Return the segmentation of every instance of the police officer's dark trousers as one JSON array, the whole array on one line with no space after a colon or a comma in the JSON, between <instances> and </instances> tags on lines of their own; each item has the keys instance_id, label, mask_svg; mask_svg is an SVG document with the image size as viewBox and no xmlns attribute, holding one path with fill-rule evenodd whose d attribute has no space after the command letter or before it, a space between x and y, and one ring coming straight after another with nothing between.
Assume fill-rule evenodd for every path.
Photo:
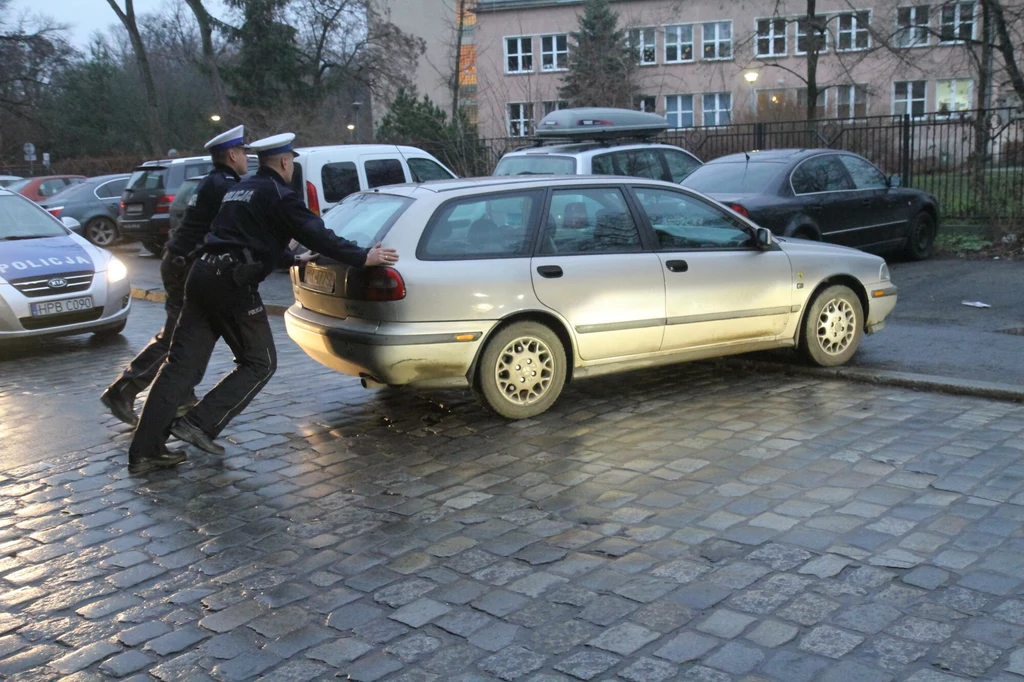
<instances>
[{"instance_id":1,"label":"police officer's dark trousers","mask_svg":"<svg viewBox=\"0 0 1024 682\"><path fill-rule=\"evenodd\" d=\"M160 266L160 272L166 295L165 309L166 317L163 327L141 352L135 357L117 380L111 385L112 389L131 402L152 383L169 351L172 337L183 306L186 282L191 263L183 257L165 253ZM188 391L186 398L192 397Z\"/></svg>"},{"instance_id":2,"label":"police officer's dark trousers","mask_svg":"<svg viewBox=\"0 0 1024 682\"><path fill-rule=\"evenodd\" d=\"M236 366L183 418L215 439L228 423L245 408L269 380L276 369L276 351L266 311L256 285L237 284L234 278L234 269L242 260L229 255L205 254L194 264L187 280L183 310L178 320L166 361L161 367L144 406L129 452L132 459L154 456L165 441L177 407L202 376L218 339L223 338L233 352Z\"/></svg>"}]
</instances>

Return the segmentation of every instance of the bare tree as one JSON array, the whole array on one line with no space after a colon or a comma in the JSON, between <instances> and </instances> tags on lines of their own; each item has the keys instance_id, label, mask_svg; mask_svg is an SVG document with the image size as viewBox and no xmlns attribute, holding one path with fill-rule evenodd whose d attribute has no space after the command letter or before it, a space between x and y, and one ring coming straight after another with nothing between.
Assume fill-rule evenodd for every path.
<instances>
[{"instance_id":1,"label":"bare tree","mask_svg":"<svg viewBox=\"0 0 1024 682\"><path fill-rule=\"evenodd\" d=\"M223 114L229 111L229 104L225 92L221 76L216 53L213 42L213 31L217 22L209 13L201 0L185 0L193 13L199 28L202 43L203 63L209 79L217 110Z\"/></svg>"},{"instance_id":2,"label":"bare tree","mask_svg":"<svg viewBox=\"0 0 1024 682\"><path fill-rule=\"evenodd\" d=\"M151 152L158 155L163 154L163 139L159 99L146 50L139 28L134 8L134 0L124 0L125 8L121 8L117 0L106 0L117 15L127 32L135 55L136 62L143 80L146 93L147 131L148 142Z\"/></svg>"}]
</instances>

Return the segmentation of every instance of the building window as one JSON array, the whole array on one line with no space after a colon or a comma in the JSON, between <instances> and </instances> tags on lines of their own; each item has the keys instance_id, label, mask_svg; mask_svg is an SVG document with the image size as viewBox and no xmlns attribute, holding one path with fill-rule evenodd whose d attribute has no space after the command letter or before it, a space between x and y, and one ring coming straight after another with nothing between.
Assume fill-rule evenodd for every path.
<instances>
[{"instance_id":1,"label":"building window","mask_svg":"<svg viewBox=\"0 0 1024 682\"><path fill-rule=\"evenodd\" d=\"M690 128L694 126L694 120L693 95L671 95L666 97L666 117L671 128Z\"/></svg>"},{"instance_id":2,"label":"building window","mask_svg":"<svg viewBox=\"0 0 1024 682\"><path fill-rule=\"evenodd\" d=\"M542 109L545 116L553 112L558 111L567 107L567 102L559 100L554 100L550 101L546 101L542 102Z\"/></svg>"},{"instance_id":3,"label":"building window","mask_svg":"<svg viewBox=\"0 0 1024 682\"><path fill-rule=\"evenodd\" d=\"M657 96L638 95L635 101L637 110L643 112L647 112L652 113L656 112L656 106Z\"/></svg>"},{"instance_id":4,"label":"building window","mask_svg":"<svg viewBox=\"0 0 1024 682\"><path fill-rule=\"evenodd\" d=\"M726 125L730 123L731 117L731 106L732 102L730 93L710 93L703 95L703 125L708 126Z\"/></svg>"},{"instance_id":5,"label":"building window","mask_svg":"<svg viewBox=\"0 0 1024 682\"><path fill-rule=\"evenodd\" d=\"M532 37L516 37L505 39L506 64L506 73L510 74L521 73L528 73L533 71Z\"/></svg>"},{"instance_id":6,"label":"building window","mask_svg":"<svg viewBox=\"0 0 1024 682\"><path fill-rule=\"evenodd\" d=\"M971 2L958 2L942 5L941 12L940 41L948 42L971 41L974 36L974 12L975 4Z\"/></svg>"},{"instance_id":7,"label":"building window","mask_svg":"<svg viewBox=\"0 0 1024 682\"><path fill-rule=\"evenodd\" d=\"M654 28L639 28L630 30L629 37L629 44L637 52L640 65L653 65L657 63L656 56L656 32Z\"/></svg>"},{"instance_id":8,"label":"building window","mask_svg":"<svg viewBox=\"0 0 1024 682\"><path fill-rule=\"evenodd\" d=\"M827 90L820 90L817 94L817 101L815 109L815 113L816 119L820 120L826 118L828 103ZM807 88L797 88L796 92L797 98L797 105L802 113L806 111L808 95Z\"/></svg>"},{"instance_id":9,"label":"building window","mask_svg":"<svg viewBox=\"0 0 1024 682\"><path fill-rule=\"evenodd\" d=\"M787 51L786 46L787 24L786 19L776 18L769 19L757 19L756 24L756 57L774 57L785 56Z\"/></svg>"},{"instance_id":10,"label":"building window","mask_svg":"<svg viewBox=\"0 0 1024 682\"><path fill-rule=\"evenodd\" d=\"M968 79L953 79L951 80L939 80L936 84L936 113L940 115L947 115L951 113L970 109L971 95L973 83Z\"/></svg>"},{"instance_id":11,"label":"building window","mask_svg":"<svg viewBox=\"0 0 1024 682\"><path fill-rule=\"evenodd\" d=\"M756 91L756 103L757 111L762 113L769 112L775 109L783 107L786 103L787 97L787 92L783 89L760 89Z\"/></svg>"},{"instance_id":12,"label":"building window","mask_svg":"<svg viewBox=\"0 0 1024 682\"><path fill-rule=\"evenodd\" d=\"M694 59L693 51L694 45L694 25L677 25L665 27L665 63L671 63L688 62Z\"/></svg>"},{"instance_id":13,"label":"building window","mask_svg":"<svg viewBox=\"0 0 1024 682\"><path fill-rule=\"evenodd\" d=\"M857 117L863 117L867 116L867 90L865 86L861 85L841 85L837 87L837 117L841 119L851 119Z\"/></svg>"},{"instance_id":14,"label":"building window","mask_svg":"<svg viewBox=\"0 0 1024 682\"><path fill-rule=\"evenodd\" d=\"M560 35L541 36L542 58L542 71L549 71L564 70L568 68L568 37L565 33Z\"/></svg>"},{"instance_id":15,"label":"building window","mask_svg":"<svg viewBox=\"0 0 1024 682\"><path fill-rule=\"evenodd\" d=\"M869 30L870 12L866 11L860 11L849 13L839 14L838 50L848 51L868 49L870 45L870 34Z\"/></svg>"},{"instance_id":16,"label":"building window","mask_svg":"<svg viewBox=\"0 0 1024 682\"><path fill-rule=\"evenodd\" d=\"M902 115L909 114L914 117L922 117L925 113L926 81L914 81L910 82L894 82L893 115Z\"/></svg>"},{"instance_id":17,"label":"building window","mask_svg":"<svg viewBox=\"0 0 1024 682\"><path fill-rule=\"evenodd\" d=\"M819 16L815 18L817 26L813 28L810 26L807 18L802 18L797 20L796 29L796 46L795 53L799 55L807 54L812 46L817 45L817 52L820 54L826 52L828 48L828 32L825 27L828 18Z\"/></svg>"},{"instance_id":18,"label":"building window","mask_svg":"<svg viewBox=\"0 0 1024 682\"><path fill-rule=\"evenodd\" d=\"M509 103L507 111L507 133L509 137L526 137L533 133L533 103Z\"/></svg>"},{"instance_id":19,"label":"building window","mask_svg":"<svg viewBox=\"0 0 1024 682\"><path fill-rule=\"evenodd\" d=\"M703 60L732 59L732 21L727 21L702 24L702 38Z\"/></svg>"},{"instance_id":20,"label":"building window","mask_svg":"<svg viewBox=\"0 0 1024 682\"><path fill-rule=\"evenodd\" d=\"M898 47L905 48L924 46L929 44L929 9L927 5L908 7L901 7L897 9L897 28L896 43Z\"/></svg>"}]
</instances>

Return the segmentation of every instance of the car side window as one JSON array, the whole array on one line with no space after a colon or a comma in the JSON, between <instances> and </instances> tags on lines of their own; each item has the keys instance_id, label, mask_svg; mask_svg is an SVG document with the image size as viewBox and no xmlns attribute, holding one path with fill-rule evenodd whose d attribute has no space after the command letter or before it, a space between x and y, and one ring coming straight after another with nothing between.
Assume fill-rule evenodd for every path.
<instances>
[{"instance_id":1,"label":"car side window","mask_svg":"<svg viewBox=\"0 0 1024 682\"><path fill-rule=\"evenodd\" d=\"M667 163L672 182L679 183L701 165L695 158L682 152L670 149L662 149L661 151Z\"/></svg>"},{"instance_id":2,"label":"car side window","mask_svg":"<svg viewBox=\"0 0 1024 682\"><path fill-rule=\"evenodd\" d=\"M96 191L97 196L101 198L112 198L119 197L127 184L127 179L122 179L120 180L115 180L104 183L97 188Z\"/></svg>"},{"instance_id":3,"label":"car side window","mask_svg":"<svg viewBox=\"0 0 1024 682\"><path fill-rule=\"evenodd\" d=\"M557 190L553 192L544 237L542 241L541 254L612 253L638 251L642 248L639 232L622 192L617 186L604 188Z\"/></svg>"},{"instance_id":4,"label":"car side window","mask_svg":"<svg viewBox=\"0 0 1024 682\"><path fill-rule=\"evenodd\" d=\"M614 160L612 153L598 155L593 157L591 163L591 168L592 174L599 175L616 175Z\"/></svg>"},{"instance_id":5,"label":"car side window","mask_svg":"<svg viewBox=\"0 0 1024 682\"><path fill-rule=\"evenodd\" d=\"M325 201L334 203L340 201L349 195L360 190L357 168L354 162L336 162L325 164L321 170L321 180Z\"/></svg>"},{"instance_id":6,"label":"car side window","mask_svg":"<svg viewBox=\"0 0 1024 682\"><path fill-rule=\"evenodd\" d=\"M214 166L212 162L205 162L201 163L186 164L184 180L202 176L207 174L213 170Z\"/></svg>"},{"instance_id":7,"label":"car side window","mask_svg":"<svg viewBox=\"0 0 1024 682\"><path fill-rule=\"evenodd\" d=\"M842 155L839 158L849 173L855 185L858 190L866 190L885 189L889 186L886 178L877 168L865 160L854 156Z\"/></svg>"},{"instance_id":8,"label":"car side window","mask_svg":"<svg viewBox=\"0 0 1024 682\"><path fill-rule=\"evenodd\" d=\"M665 180L660 154L655 149L632 149L615 152L614 155L622 175L660 180Z\"/></svg>"},{"instance_id":9,"label":"car side window","mask_svg":"<svg viewBox=\"0 0 1024 682\"><path fill-rule=\"evenodd\" d=\"M415 182L423 182L433 180L439 180L450 179L453 177L450 173L437 163L429 159L416 157L407 159L408 166Z\"/></svg>"},{"instance_id":10,"label":"car side window","mask_svg":"<svg viewBox=\"0 0 1024 682\"><path fill-rule=\"evenodd\" d=\"M368 188L373 188L381 186L406 183L406 179L401 163L398 159L376 159L363 162L366 175Z\"/></svg>"},{"instance_id":11,"label":"car side window","mask_svg":"<svg viewBox=\"0 0 1024 682\"><path fill-rule=\"evenodd\" d=\"M53 196L65 188L65 184L63 179L54 179L50 180L47 180L40 183L38 193L41 196L46 197Z\"/></svg>"},{"instance_id":12,"label":"car side window","mask_svg":"<svg viewBox=\"0 0 1024 682\"><path fill-rule=\"evenodd\" d=\"M461 260L478 258L529 257L533 242L532 216L541 197L540 192L514 192L468 197L447 202L435 214L421 240L417 256L426 260Z\"/></svg>"},{"instance_id":13,"label":"car side window","mask_svg":"<svg viewBox=\"0 0 1024 682\"><path fill-rule=\"evenodd\" d=\"M742 248L754 246L753 236L742 224L720 208L684 193L667 190L641 187L635 189L636 195L653 228L658 240L658 249L664 251L702 249Z\"/></svg>"},{"instance_id":14,"label":"car side window","mask_svg":"<svg viewBox=\"0 0 1024 682\"><path fill-rule=\"evenodd\" d=\"M796 194L803 194L849 190L854 188L842 165L834 155L825 155L812 158L799 164L793 173L791 178L793 189Z\"/></svg>"}]
</instances>

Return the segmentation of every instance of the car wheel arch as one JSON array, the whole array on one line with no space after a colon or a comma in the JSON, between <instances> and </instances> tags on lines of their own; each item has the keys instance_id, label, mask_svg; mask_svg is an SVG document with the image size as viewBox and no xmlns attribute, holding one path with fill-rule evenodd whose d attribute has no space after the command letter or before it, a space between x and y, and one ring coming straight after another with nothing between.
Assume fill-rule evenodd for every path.
<instances>
[{"instance_id":1,"label":"car wheel arch","mask_svg":"<svg viewBox=\"0 0 1024 682\"><path fill-rule=\"evenodd\" d=\"M565 322L555 314L551 312L536 310L525 310L513 313L503 318L487 332L478 347L474 358L466 375L471 386L476 386L477 371L481 356L491 338L502 329L516 322L531 321L539 323L549 327L557 336L562 343L566 353L566 384L571 381L577 353L574 340Z\"/></svg>"},{"instance_id":2,"label":"car wheel arch","mask_svg":"<svg viewBox=\"0 0 1024 682\"><path fill-rule=\"evenodd\" d=\"M798 346L801 342L800 331L804 325L814 300L825 290L832 286L839 285L845 286L855 293L861 304L865 320L869 319L869 311L870 301L866 290L862 283L854 276L845 274L838 274L827 277L820 282L807 298L800 315L800 323L797 328L797 338Z\"/></svg>"},{"instance_id":3,"label":"car wheel arch","mask_svg":"<svg viewBox=\"0 0 1024 682\"><path fill-rule=\"evenodd\" d=\"M811 239L818 241L822 240L820 229L811 221L805 217L801 216L800 219L793 221L785 231L784 236L799 238L798 235L803 234L809 234Z\"/></svg>"}]
</instances>

